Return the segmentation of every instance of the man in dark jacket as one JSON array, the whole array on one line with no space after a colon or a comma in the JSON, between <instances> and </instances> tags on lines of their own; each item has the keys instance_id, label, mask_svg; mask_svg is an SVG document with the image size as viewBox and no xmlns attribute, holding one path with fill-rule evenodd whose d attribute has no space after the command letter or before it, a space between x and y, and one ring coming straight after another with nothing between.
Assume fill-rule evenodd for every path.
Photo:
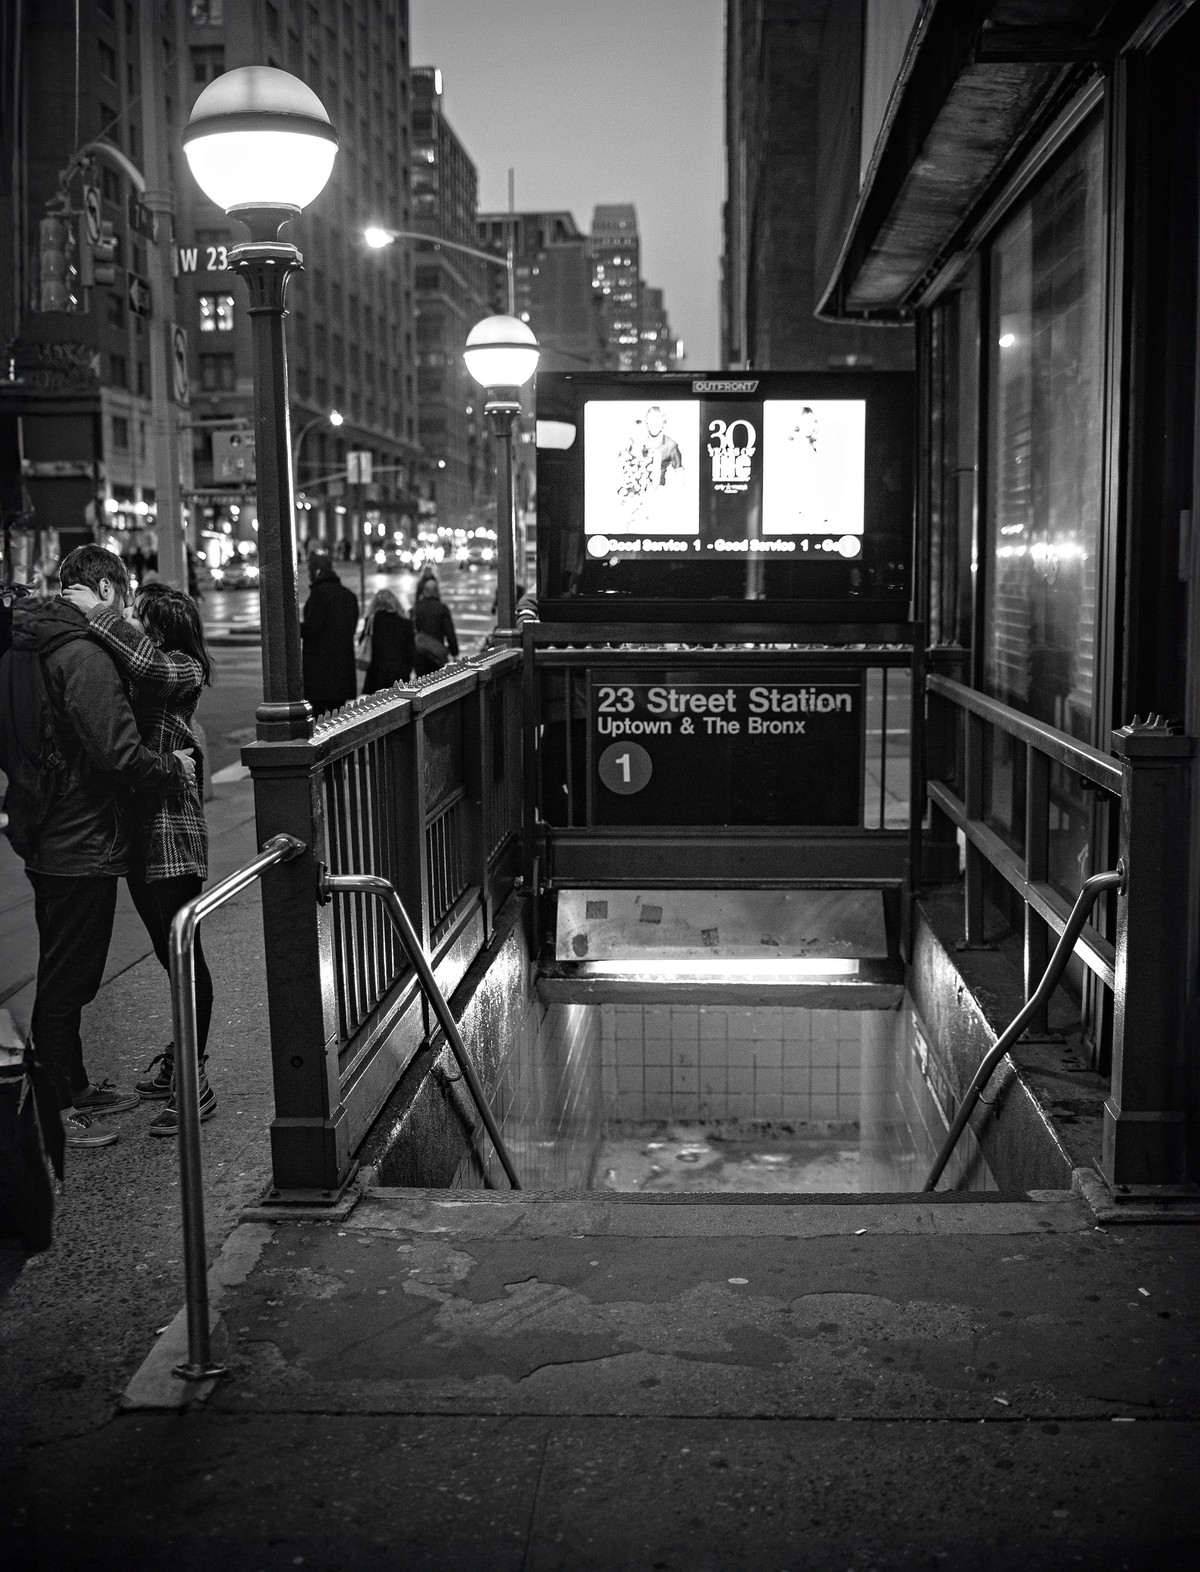
<instances>
[{"instance_id":1,"label":"man in dark jacket","mask_svg":"<svg viewBox=\"0 0 1200 1572\"><path fill-rule=\"evenodd\" d=\"M354 641L358 618L358 601L352 591L342 585L327 552L317 551L309 559L310 593L303 609L301 632L303 644L303 693L317 715L336 709L356 697L357 687Z\"/></svg>"},{"instance_id":2,"label":"man in dark jacket","mask_svg":"<svg viewBox=\"0 0 1200 1572\"><path fill-rule=\"evenodd\" d=\"M54 768L45 771L37 800L8 791L9 835L33 887L39 939L39 961L31 1030L34 1048L57 1091L68 1146L110 1145L117 1136L92 1129L93 1116L120 1112L137 1105L138 1094L91 1082L84 1064L80 1033L81 1011L99 993L112 932L118 879L129 871L129 845L121 806L131 790L158 794L180 788L196 767L189 754L161 755L143 746L127 694L112 658L90 634L88 618L68 602L59 599L14 607L12 650L0 665L7 710L0 718L8 757L14 747L12 685L20 669L31 680L28 654L38 656L53 732ZM86 584L107 604L121 608L129 597L129 579L119 556L90 544L68 554L60 568L61 585Z\"/></svg>"}]
</instances>

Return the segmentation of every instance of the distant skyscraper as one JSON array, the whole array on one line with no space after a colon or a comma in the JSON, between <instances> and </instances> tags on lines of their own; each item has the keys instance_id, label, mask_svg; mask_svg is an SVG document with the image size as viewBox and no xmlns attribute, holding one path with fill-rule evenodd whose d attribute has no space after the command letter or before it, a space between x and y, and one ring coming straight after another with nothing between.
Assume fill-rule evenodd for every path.
<instances>
[{"instance_id":1,"label":"distant skyscraper","mask_svg":"<svg viewBox=\"0 0 1200 1572\"><path fill-rule=\"evenodd\" d=\"M444 524L461 524L477 505L484 482L481 394L465 368L462 352L469 330L487 313L490 285L488 265L456 251L418 241L415 260L417 387L420 443L424 453L421 487L428 499L436 501L439 519ZM477 169L444 113L441 70L419 66L412 71L412 165L411 182L413 227L462 246L476 246Z\"/></svg>"},{"instance_id":2,"label":"distant skyscraper","mask_svg":"<svg viewBox=\"0 0 1200 1572\"><path fill-rule=\"evenodd\" d=\"M656 371L660 372L678 369L680 362L680 346L673 336L662 290L644 284L641 293L641 315L637 369L649 372Z\"/></svg>"},{"instance_id":3,"label":"distant skyscraper","mask_svg":"<svg viewBox=\"0 0 1200 1572\"><path fill-rule=\"evenodd\" d=\"M641 315L640 245L635 207L631 204L600 204L593 211L590 242L593 284L603 297L602 314L607 342L616 370L630 371L638 368Z\"/></svg>"},{"instance_id":4,"label":"distant skyscraper","mask_svg":"<svg viewBox=\"0 0 1200 1572\"><path fill-rule=\"evenodd\" d=\"M513 239L516 316L530 324L541 346L540 370L557 371L604 368L609 363L601 308L602 298L594 289L588 236L581 233L572 214L564 211L480 214L477 223L478 243L504 257L511 227ZM505 274L497 268L492 277L492 303L494 310L507 311Z\"/></svg>"}]
</instances>

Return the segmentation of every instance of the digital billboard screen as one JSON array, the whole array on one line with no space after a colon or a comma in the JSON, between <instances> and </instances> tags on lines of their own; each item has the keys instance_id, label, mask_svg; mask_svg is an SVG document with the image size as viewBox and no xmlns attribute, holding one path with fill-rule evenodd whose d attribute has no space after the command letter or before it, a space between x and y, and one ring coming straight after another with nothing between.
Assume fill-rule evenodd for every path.
<instances>
[{"instance_id":1,"label":"digital billboard screen","mask_svg":"<svg viewBox=\"0 0 1200 1572\"><path fill-rule=\"evenodd\" d=\"M543 618L773 620L798 614L822 619L902 620L908 616L912 547L912 378L902 373L765 373L757 376L625 375L556 373L538 378L538 569Z\"/></svg>"}]
</instances>

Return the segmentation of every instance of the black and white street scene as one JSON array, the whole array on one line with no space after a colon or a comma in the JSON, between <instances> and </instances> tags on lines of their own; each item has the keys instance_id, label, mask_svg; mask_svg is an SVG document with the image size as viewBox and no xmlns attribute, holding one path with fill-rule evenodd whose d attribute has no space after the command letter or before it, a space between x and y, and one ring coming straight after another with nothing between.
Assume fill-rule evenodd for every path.
<instances>
[{"instance_id":1,"label":"black and white street scene","mask_svg":"<svg viewBox=\"0 0 1200 1572\"><path fill-rule=\"evenodd\" d=\"M1200 339L1200 3L1173 0L5 0L0 35L0 1565L29 1572L1192 1572L1200 1543Z\"/></svg>"}]
</instances>

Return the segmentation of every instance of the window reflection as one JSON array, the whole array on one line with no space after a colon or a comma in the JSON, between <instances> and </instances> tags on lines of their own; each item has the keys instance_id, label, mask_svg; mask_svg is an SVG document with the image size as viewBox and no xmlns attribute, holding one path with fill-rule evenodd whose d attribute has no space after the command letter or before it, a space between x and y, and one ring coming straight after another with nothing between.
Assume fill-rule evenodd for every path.
<instances>
[{"instance_id":1,"label":"window reflection","mask_svg":"<svg viewBox=\"0 0 1200 1572\"><path fill-rule=\"evenodd\" d=\"M1092 742L1102 459L1103 277L1103 129L1097 123L1013 216L992 248L991 355L984 660L986 689L1002 701L1082 740ZM1066 891L1075 891L1087 871L1092 802L1069 772L1058 770L1052 783L1051 878ZM1006 830L1023 811L1023 760L1005 739L995 738L993 815Z\"/></svg>"}]
</instances>

